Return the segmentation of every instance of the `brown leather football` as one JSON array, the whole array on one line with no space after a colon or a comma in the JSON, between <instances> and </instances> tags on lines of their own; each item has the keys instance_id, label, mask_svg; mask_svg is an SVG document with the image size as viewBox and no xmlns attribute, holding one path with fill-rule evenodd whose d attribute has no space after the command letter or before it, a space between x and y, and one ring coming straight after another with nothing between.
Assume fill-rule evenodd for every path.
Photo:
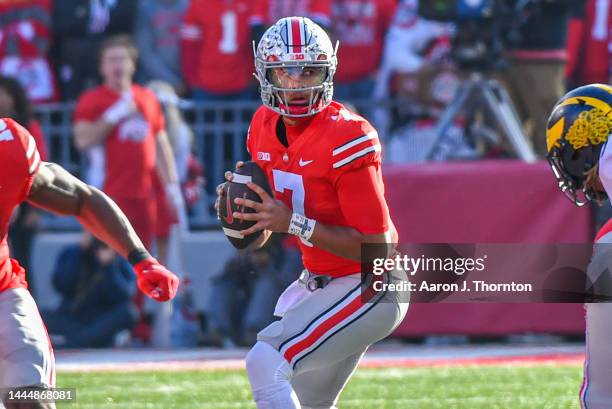
<instances>
[{"instance_id":1,"label":"brown leather football","mask_svg":"<svg viewBox=\"0 0 612 409\"><path fill-rule=\"evenodd\" d=\"M247 161L244 165L234 172L234 176L232 181L227 183L219 204L219 212L220 220L224 233L233 246L239 249L243 249L247 247L256 240L264 232L260 231L247 236L241 236L239 232L252 226L257 222L237 219L233 217L233 212L250 213L255 213L254 209L237 205L233 200L239 197L255 201L261 203L262 201L258 194L246 186L246 183L252 182L263 188L268 194L272 195L266 174L255 162Z\"/></svg>"}]
</instances>

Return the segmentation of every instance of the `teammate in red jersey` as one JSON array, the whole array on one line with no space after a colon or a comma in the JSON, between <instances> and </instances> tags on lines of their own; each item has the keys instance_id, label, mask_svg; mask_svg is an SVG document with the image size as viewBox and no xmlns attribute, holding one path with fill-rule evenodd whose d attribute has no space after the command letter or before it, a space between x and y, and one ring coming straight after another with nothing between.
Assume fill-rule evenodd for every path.
<instances>
[{"instance_id":1,"label":"teammate in red jersey","mask_svg":"<svg viewBox=\"0 0 612 409\"><path fill-rule=\"evenodd\" d=\"M274 193L272 198L259 185L248 184L262 199L262 203L236 198L237 204L255 209L255 213L234 213L235 218L258 221L253 227L240 233L245 235L261 230L267 231L258 242L263 243L271 232L286 232L299 236L305 271L278 299L275 314L282 318L258 333L258 341L247 355L246 367L258 409L334 408L340 393L369 345L387 336L401 322L408 308L402 293L381 292L371 297L361 292L360 256L362 243L397 243L397 234L385 203L381 169L381 145L375 129L363 118L333 101L333 77L337 66L336 51L324 30L306 17L282 18L265 32L256 51L256 75L260 83L263 106L255 114L250 127L247 144L251 157L267 174ZM391 271L382 278L388 282L397 283L407 279L403 271ZM226 178L233 180L231 173Z\"/></svg>"},{"instance_id":2,"label":"teammate in red jersey","mask_svg":"<svg viewBox=\"0 0 612 409\"><path fill-rule=\"evenodd\" d=\"M0 174L0 398L7 409L24 408L55 408L53 403L27 403L11 402L6 389L23 387L52 388L55 384L55 374L53 352L45 328L33 299L27 289L24 270L16 260L10 258L7 241L9 219L14 208L24 201L58 214L76 216L87 230L106 243L131 262L138 277L138 286L146 294L159 302L174 298L178 284L177 277L156 261L146 250L124 214L105 194L75 178L58 165L41 161L33 136L24 128L12 119L0 119L0 163L2 167Z\"/></svg>"}]
</instances>

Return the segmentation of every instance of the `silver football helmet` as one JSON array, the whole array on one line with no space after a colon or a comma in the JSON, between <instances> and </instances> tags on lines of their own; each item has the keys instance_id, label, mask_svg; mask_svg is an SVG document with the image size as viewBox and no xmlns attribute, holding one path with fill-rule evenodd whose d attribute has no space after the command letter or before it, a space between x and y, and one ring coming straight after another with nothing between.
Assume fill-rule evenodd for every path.
<instances>
[{"instance_id":1,"label":"silver football helmet","mask_svg":"<svg viewBox=\"0 0 612 409\"><path fill-rule=\"evenodd\" d=\"M264 33L257 47L253 44L255 59L256 77L260 84L260 93L263 104L281 115L292 117L304 117L313 115L321 111L331 103L333 95L333 79L337 66L337 45L333 46L327 33L317 24L305 17L287 17L279 20Z\"/></svg>"}]
</instances>

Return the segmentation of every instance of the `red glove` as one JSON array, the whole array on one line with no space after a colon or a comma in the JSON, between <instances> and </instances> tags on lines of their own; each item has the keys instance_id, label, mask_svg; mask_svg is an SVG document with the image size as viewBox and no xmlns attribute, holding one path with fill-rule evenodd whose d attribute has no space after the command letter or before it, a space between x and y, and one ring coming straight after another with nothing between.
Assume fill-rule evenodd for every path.
<instances>
[{"instance_id":1,"label":"red glove","mask_svg":"<svg viewBox=\"0 0 612 409\"><path fill-rule=\"evenodd\" d=\"M161 302L173 299L176 294L179 283L178 277L159 263L156 259L151 257L141 261L133 266L137 276L137 284L141 291L154 300Z\"/></svg>"}]
</instances>

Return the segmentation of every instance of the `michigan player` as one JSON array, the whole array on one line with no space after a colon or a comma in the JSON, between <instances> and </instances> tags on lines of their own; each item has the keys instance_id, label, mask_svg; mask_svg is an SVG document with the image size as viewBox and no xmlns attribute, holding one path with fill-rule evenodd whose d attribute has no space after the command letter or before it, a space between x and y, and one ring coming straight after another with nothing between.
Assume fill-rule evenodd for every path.
<instances>
[{"instance_id":1,"label":"michigan player","mask_svg":"<svg viewBox=\"0 0 612 409\"><path fill-rule=\"evenodd\" d=\"M0 119L0 162L2 169L0 176L0 399L7 409L23 409L56 408L53 402L24 403L12 400L8 389L25 387L38 388L53 388L55 384L55 372L53 351L36 305L28 290L24 270L16 260L10 258L7 244L9 219L14 208L25 201L60 215L72 215L78 218L85 228L130 261L138 277L138 286L145 294L158 301L165 301L174 297L178 284L178 278L155 260L146 250L121 210L102 192L81 182L56 164L41 162L34 138L28 131L12 119Z\"/></svg>"},{"instance_id":2,"label":"michigan player","mask_svg":"<svg viewBox=\"0 0 612 409\"><path fill-rule=\"evenodd\" d=\"M610 132L612 132L612 87L600 84L592 84L575 89L564 96L556 105L548 121L547 136L547 157L562 192L576 205L581 206L592 200L600 202L612 193L612 144L608 143ZM583 383L580 393L582 409L612 409L612 356L610 352L610 334L612 334L612 303L586 303L586 356ZM592 282L601 282L598 275L605 271L608 276L611 269L604 269L612 265L609 246L596 246L589 269L589 277ZM612 218L600 230L596 236L596 244L612 243ZM612 295L609 288L603 288L603 295Z\"/></svg>"},{"instance_id":3,"label":"michigan player","mask_svg":"<svg viewBox=\"0 0 612 409\"><path fill-rule=\"evenodd\" d=\"M256 213L235 213L234 218L257 221L253 227L243 231L243 236L258 231L289 233L298 236L305 271L279 298L275 314L283 318L260 331L257 342L247 355L246 368L258 409L334 408L340 394L367 348L373 343L389 335L405 316L408 304L401 294L361 292L360 257L362 243L397 243L397 232L389 216L381 173L381 145L376 130L363 118L349 111L341 104L333 101L333 79L337 64L336 50L324 30L306 17L282 18L265 32L255 52L255 65L263 106L254 114L248 135L247 146L252 159L266 172L274 193L272 198L259 186L247 183L262 198L262 203L236 198L236 204L254 209ZM394 271L384 275L383 280L398 282L407 279L404 272Z\"/></svg>"}]
</instances>

